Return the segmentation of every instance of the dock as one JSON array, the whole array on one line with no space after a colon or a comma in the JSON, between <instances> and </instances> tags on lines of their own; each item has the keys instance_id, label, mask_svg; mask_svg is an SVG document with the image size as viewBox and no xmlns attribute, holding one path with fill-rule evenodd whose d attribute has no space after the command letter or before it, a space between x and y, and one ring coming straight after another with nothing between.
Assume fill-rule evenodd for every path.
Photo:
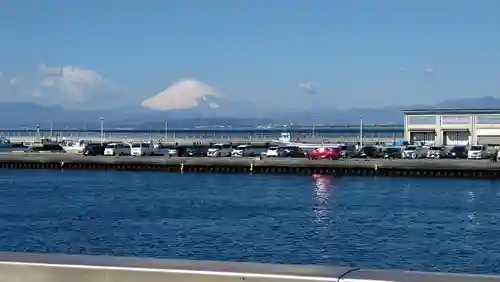
<instances>
[{"instance_id":1,"label":"dock","mask_svg":"<svg viewBox=\"0 0 500 282\"><path fill-rule=\"evenodd\" d=\"M204 172L219 173L260 173L301 174L305 175L318 174L341 176L378 176L401 177L438 177L461 178L479 178L500 179L500 164L490 162L486 160L466 160L444 159L437 160L425 159L414 160L398 159L394 160L376 159L369 160L359 159L329 160L310 160L303 158L274 158L208 157L169 157L165 156L145 157L84 156L76 154L40 153L5 153L0 155L0 169L30 169L85 170L119 170L142 171L156 171L186 173L200 173Z\"/></svg>"}]
</instances>

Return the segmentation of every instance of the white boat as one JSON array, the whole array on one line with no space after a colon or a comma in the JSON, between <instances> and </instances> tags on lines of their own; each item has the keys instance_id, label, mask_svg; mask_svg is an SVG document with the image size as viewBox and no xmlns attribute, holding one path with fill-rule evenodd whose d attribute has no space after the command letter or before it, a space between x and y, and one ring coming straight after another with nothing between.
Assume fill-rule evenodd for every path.
<instances>
[{"instance_id":1,"label":"white boat","mask_svg":"<svg viewBox=\"0 0 500 282\"><path fill-rule=\"evenodd\" d=\"M314 149L322 147L336 148L344 145L346 144L323 143L325 142L319 143L311 143L295 142L291 141L290 133L286 132L282 132L279 138L277 139L272 140L272 144L273 143L280 146L297 147L301 148L302 149Z\"/></svg>"},{"instance_id":2,"label":"white boat","mask_svg":"<svg viewBox=\"0 0 500 282\"><path fill-rule=\"evenodd\" d=\"M87 145L87 141L83 140L78 141L68 140L63 140L61 144L64 150L69 153L81 153L86 146Z\"/></svg>"}]
</instances>

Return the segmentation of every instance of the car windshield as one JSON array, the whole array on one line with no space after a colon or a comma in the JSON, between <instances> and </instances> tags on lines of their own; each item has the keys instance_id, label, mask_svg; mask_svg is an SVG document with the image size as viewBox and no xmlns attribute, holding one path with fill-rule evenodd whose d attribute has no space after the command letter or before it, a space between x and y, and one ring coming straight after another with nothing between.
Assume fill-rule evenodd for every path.
<instances>
[{"instance_id":1,"label":"car windshield","mask_svg":"<svg viewBox=\"0 0 500 282\"><path fill-rule=\"evenodd\" d=\"M429 148L431 149L429 150L436 150L434 151L442 150L442 148L441 147L433 146Z\"/></svg>"},{"instance_id":2,"label":"car windshield","mask_svg":"<svg viewBox=\"0 0 500 282\"><path fill-rule=\"evenodd\" d=\"M276 147L272 147L267 150L271 151L275 151L279 148Z\"/></svg>"},{"instance_id":3,"label":"car windshield","mask_svg":"<svg viewBox=\"0 0 500 282\"><path fill-rule=\"evenodd\" d=\"M401 150L398 148L387 148L386 147L385 152L389 153L393 153L398 152Z\"/></svg>"},{"instance_id":4,"label":"car windshield","mask_svg":"<svg viewBox=\"0 0 500 282\"><path fill-rule=\"evenodd\" d=\"M415 146L410 146L406 147L406 150L417 150L417 147Z\"/></svg>"},{"instance_id":5,"label":"car windshield","mask_svg":"<svg viewBox=\"0 0 500 282\"><path fill-rule=\"evenodd\" d=\"M139 143L134 143L133 145L132 143L132 148L140 148L141 146L141 144Z\"/></svg>"},{"instance_id":6,"label":"car windshield","mask_svg":"<svg viewBox=\"0 0 500 282\"><path fill-rule=\"evenodd\" d=\"M473 146L472 145L471 150L476 151L481 151L482 150L482 146Z\"/></svg>"},{"instance_id":7,"label":"car windshield","mask_svg":"<svg viewBox=\"0 0 500 282\"><path fill-rule=\"evenodd\" d=\"M466 149L466 147L464 146L456 146L458 147L453 147L452 151L456 152L465 151Z\"/></svg>"},{"instance_id":8,"label":"car windshield","mask_svg":"<svg viewBox=\"0 0 500 282\"><path fill-rule=\"evenodd\" d=\"M105 147L108 148L112 148L110 149L115 148L115 144L109 144Z\"/></svg>"}]
</instances>

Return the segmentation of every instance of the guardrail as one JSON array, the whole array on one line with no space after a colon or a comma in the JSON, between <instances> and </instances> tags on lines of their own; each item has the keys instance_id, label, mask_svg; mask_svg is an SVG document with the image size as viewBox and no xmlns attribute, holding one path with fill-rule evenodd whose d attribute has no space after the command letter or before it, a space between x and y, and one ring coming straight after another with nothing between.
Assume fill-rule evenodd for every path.
<instances>
[{"instance_id":1,"label":"guardrail","mask_svg":"<svg viewBox=\"0 0 500 282\"><path fill-rule=\"evenodd\" d=\"M438 282L459 282L470 281L479 282L500 281L500 276L439 273L387 270L369 270L354 268L304 265L286 265L228 262L173 260L131 258L98 256L59 255L22 253L0 253L0 281L5 282L91 282L129 282L133 281L148 282L188 282L195 281L205 282L268 281L279 282L292 281L296 282L305 281L333 281L356 282L411 282L415 281Z\"/></svg>"}]
</instances>

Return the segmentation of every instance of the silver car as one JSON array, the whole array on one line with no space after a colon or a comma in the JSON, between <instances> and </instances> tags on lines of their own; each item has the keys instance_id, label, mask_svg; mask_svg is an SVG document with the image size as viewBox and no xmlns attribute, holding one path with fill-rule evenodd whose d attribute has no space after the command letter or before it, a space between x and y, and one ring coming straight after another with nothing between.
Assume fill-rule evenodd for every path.
<instances>
[{"instance_id":1,"label":"silver car","mask_svg":"<svg viewBox=\"0 0 500 282\"><path fill-rule=\"evenodd\" d=\"M412 159L416 159L420 158L425 157L425 154L423 148L419 146L413 145L409 145L405 147L402 154L402 158L405 159L411 158Z\"/></svg>"},{"instance_id":2,"label":"silver car","mask_svg":"<svg viewBox=\"0 0 500 282\"><path fill-rule=\"evenodd\" d=\"M437 159L440 158L445 157L446 154L445 153L444 147L438 146L431 146L429 149L428 153L427 151L427 158L433 158Z\"/></svg>"}]
</instances>

